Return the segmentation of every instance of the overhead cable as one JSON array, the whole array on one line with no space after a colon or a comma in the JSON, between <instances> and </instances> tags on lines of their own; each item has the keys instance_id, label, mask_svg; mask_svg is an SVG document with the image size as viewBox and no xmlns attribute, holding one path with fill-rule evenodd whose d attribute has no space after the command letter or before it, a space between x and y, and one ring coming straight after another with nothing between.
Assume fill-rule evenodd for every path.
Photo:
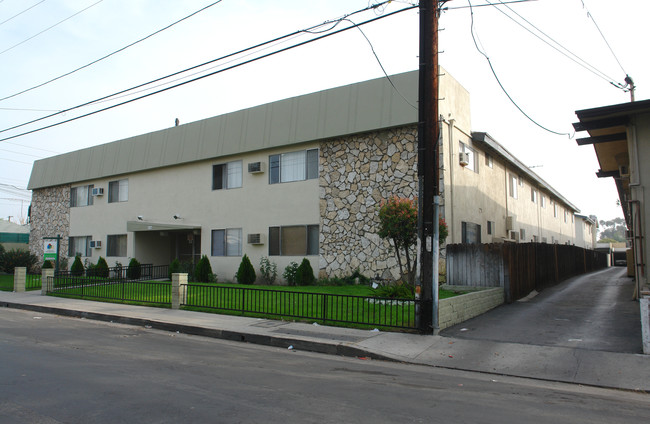
<instances>
[{"instance_id":1,"label":"overhead cable","mask_svg":"<svg viewBox=\"0 0 650 424\"><path fill-rule=\"evenodd\" d=\"M36 89L70 75L95 64L110 57L154 36L195 15L221 2L223 0L218 0L162 28L138 40L127 45L104 56L80 67L32 87L8 96L0 98L0 101L6 100Z\"/></svg>"},{"instance_id":2,"label":"overhead cable","mask_svg":"<svg viewBox=\"0 0 650 424\"><path fill-rule=\"evenodd\" d=\"M558 135L566 135L571 139L573 134L554 131L540 124L529 116L514 100L510 95L501 82L491 62L491 60L487 54L479 48L474 31L474 15L472 5L470 0L468 0L470 7L471 24L470 28L473 41L478 52L485 57L492 72L498 84L504 93L516 108L528 119L533 123L542 129L548 132Z\"/></svg>"},{"instance_id":3,"label":"overhead cable","mask_svg":"<svg viewBox=\"0 0 650 424\"><path fill-rule=\"evenodd\" d=\"M238 67L314 42L330 36L344 32L355 27L351 26L287 47L283 48L231 66L174 85L145 95L72 118L66 120L12 136L0 139L0 142L29 134L70 122L108 110L167 91ZM304 31L304 29L257 45L192 67L122 91L49 115L21 124L1 130L0 133L28 125L51 117L77 109L150 84L188 71L205 65L258 47ZM377 21L384 18L416 8L418 6L411 6L374 18L362 22L356 25L363 25ZM314 28L328 23L328 22L311 27ZM375 8L375 6L362 10L367 10Z\"/></svg>"},{"instance_id":4,"label":"overhead cable","mask_svg":"<svg viewBox=\"0 0 650 424\"><path fill-rule=\"evenodd\" d=\"M30 40L38 36L68 20L72 18L89 9L103 1L104 0L98 0L97 2L66 18L47 28L28 38L2 51L0 51L0 55L5 53L20 45L21 45Z\"/></svg>"}]
</instances>

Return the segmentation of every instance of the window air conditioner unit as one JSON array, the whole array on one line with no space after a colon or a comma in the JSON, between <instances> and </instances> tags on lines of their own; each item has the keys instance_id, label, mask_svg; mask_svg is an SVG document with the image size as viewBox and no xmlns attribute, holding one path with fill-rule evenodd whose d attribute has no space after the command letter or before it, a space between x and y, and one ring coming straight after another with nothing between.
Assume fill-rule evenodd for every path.
<instances>
[{"instance_id":1,"label":"window air conditioner unit","mask_svg":"<svg viewBox=\"0 0 650 424\"><path fill-rule=\"evenodd\" d=\"M469 165L469 153L465 152L460 152L459 155L459 165L463 167Z\"/></svg>"},{"instance_id":2,"label":"window air conditioner unit","mask_svg":"<svg viewBox=\"0 0 650 424\"><path fill-rule=\"evenodd\" d=\"M102 196L104 193L104 188L99 187L97 188L93 188L92 191L92 196Z\"/></svg>"},{"instance_id":3,"label":"window air conditioner unit","mask_svg":"<svg viewBox=\"0 0 650 424\"><path fill-rule=\"evenodd\" d=\"M510 231L510 239L516 241L517 243L520 239L520 236L519 232L515 231Z\"/></svg>"},{"instance_id":4,"label":"window air conditioner unit","mask_svg":"<svg viewBox=\"0 0 650 424\"><path fill-rule=\"evenodd\" d=\"M90 247L93 248L97 248L97 249L101 248L102 244L103 243L99 240L92 240L94 241L90 241Z\"/></svg>"},{"instance_id":5,"label":"window air conditioner unit","mask_svg":"<svg viewBox=\"0 0 650 424\"><path fill-rule=\"evenodd\" d=\"M248 172L253 174L258 173L262 173L264 172L263 165L265 165L261 162L253 162L248 164Z\"/></svg>"},{"instance_id":6,"label":"window air conditioner unit","mask_svg":"<svg viewBox=\"0 0 650 424\"><path fill-rule=\"evenodd\" d=\"M255 234L248 234L247 240L248 239L248 244L259 245L263 245L264 243L264 238L262 234L258 233L253 233Z\"/></svg>"},{"instance_id":7,"label":"window air conditioner unit","mask_svg":"<svg viewBox=\"0 0 650 424\"><path fill-rule=\"evenodd\" d=\"M623 166L619 166L619 176L622 178L629 178L629 167L625 165L621 165Z\"/></svg>"},{"instance_id":8,"label":"window air conditioner unit","mask_svg":"<svg viewBox=\"0 0 650 424\"><path fill-rule=\"evenodd\" d=\"M506 230L508 230L509 231L514 229L514 217L512 216L507 216L506 219Z\"/></svg>"}]
</instances>

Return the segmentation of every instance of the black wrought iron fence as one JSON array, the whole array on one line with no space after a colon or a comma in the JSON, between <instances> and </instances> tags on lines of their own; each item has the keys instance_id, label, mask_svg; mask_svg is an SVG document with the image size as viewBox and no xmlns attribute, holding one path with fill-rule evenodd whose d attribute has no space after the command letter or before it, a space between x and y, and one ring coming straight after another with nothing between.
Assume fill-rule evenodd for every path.
<instances>
[{"instance_id":1,"label":"black wrought iron fence","mask_svg":"<svg viewBox=\"0 0 650 424\"><path fill-rule=\"evenodd\" d=\"M37 290L41 288L41 274L27 274L26 277L25 286L25 290Z\"/></svg>"},{"instance_id":2,"label":"black wrought iron fence","mask_svg":"<svg viewBox=\"0 0 650 424\"><path fill-rule=\"evenodd\" d=\"M327 323L346 323L372 326L411 329L416 329L416 306L419 300L407 299L377 298L373 297L331 294L283 291L242 287L229 287L199 284L182 285L181 303L189 307L241 312L243 314L257 314L269 316L315 320Z\"/></svg>"},{"instance_id":3,"label":"black wrought iron fence","mask_svg":"<svg viewBox=\"0 0 650 424\"><path fill-rule=\"evenodd\" d=\"M132 302L145 304L166 305L171 305L171 281L148 281L121 279L109 279L101 277L58 276L48 278L48 292L69 297L98 300L103 300L123 302Z\"/></svg>"},{"instance_id":4,"label":"black wrought iron fence","mask_svg":"<svg viewBox=\"0 0 650 424\"><path fill-rule=\"evenodd\" d=\"M169 265L164 265L143 264L133 267L127 266L117 267L113 267L103 270L99 270L95 268L86 269L81 273L77 273L70 271L60 271L56 274L56 278L81 277L85 277L97 279L103 279L111 281L119 281L123 280L136 281L156 280L169 279Z\"/></svg>"}]
</instances>

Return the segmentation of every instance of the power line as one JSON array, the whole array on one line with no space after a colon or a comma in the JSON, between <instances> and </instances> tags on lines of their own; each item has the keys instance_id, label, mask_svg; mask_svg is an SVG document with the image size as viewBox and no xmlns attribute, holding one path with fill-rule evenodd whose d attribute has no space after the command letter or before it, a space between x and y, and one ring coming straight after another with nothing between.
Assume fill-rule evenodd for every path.
<instances>
[{"instance_id":1,"label":"power line","mask_svg":"<svg viewBox=\"0 0 650 424\"><path fill-rule=\"evenodd\" d=\"M57 154L61 154L61 152L41 148L37 147L28 146L23 144L12 142L7 141L4 143L19 146L25 148L43 151L45 152Z\"/></svg>"},{"instance_id":2,"label":"power line","mask_svg":"<svg viewBox=\"0 0 650 424\"><path fill-rule=\"evenodd\" d=\"M528 119L533 123L539 127L551 133L558 135L568 135L571 139L572 135L569 133L563 133L554 131L547 128L540 124L529 116L514 100L507 91L501 82L492 65L491 60L487 54L480 49L477 43L476 38L474 32L474 14L471 2L472 1L468 0L468 3L470 7L471 24L470 28L473 41L478 52L485 57L492 72L498 84L502 90L508 98L519 111Z\"/></svg>"},{"instance_id":3,"label":"power line","mask_svg":"<svg viewBox=\"0 0 650 424\"><path fill-rule=\"evenodd\" d=\"M41 159L44 157L25 153L17 152L0 148L0 151L4 151L7 152L14 154L22 155L36 158Z\"/></svg>"},{"instance_id":4,"label":"power line","mask_svg":"<svg viewBox=\"0 0 650 424\"><path fill-rule=\"evenodd\" d=\"M63 78L97 63L112 56L125 50L162 32L185 20L221 2L223 0L218 0L164 27L142 38L108 54L87 64L42 83L8 96L0 98L0 101L2 101L15 97Z\"/></svg>"},{"instance_id":5,"label":"power line","mask_svg":"<svg viewBox=\"0 0 650 424\"><path fill-rule=\"evenodd\" d=\"M72 118L12 136L0 139L0 142L16 138L37 132L70 122L121 106L197 81L274 55L320 40L324 38L344 32L355 27L351 26L287 47L231 66L163 89L129 100L97 110ZM136 87L77 106L62 111L58 113L47 116L9 128L0 131L0 133L24 126L50 117L89 105L136 88L144 86L168 77L167 76ZM408 7L374 18L365 21L356 25L364 25L418 7L416 6ZM203 65L199 65L171 75L176 75ZM284 36L258 45L260 46L288 36ZM292 34L298 33L304 31L297 31ZM228 57L235 54L231 54L223 57ZM366 10L375 8L374 7L364 9ZM206 63L214 62L216 59ZM243 52L251 48L242 50Z\"/></svg>"},{"instance_id":6,"label":"power line","mask_svg":"<svg viewBox=\"0 0 650 424\"><path fill-rule=\"evenodd\" d=\"M499 2L508 8L512 12L524 21L529 25L558 46L557 47L535 33L502 10L498 7L499 5L491 3L489 0L485 0L489 5L496 6L494 8L543 42L580 66L604 80L617 87L623 89L623 85L616 82L615 79L609 76L574 53L540 29L524 17L518 13L501 0Z\"/></svg>"},{"instance_id":7,"label":"power line","mask_svg":"<svg viewBox=\"0 0 650 424\"><path fill-rule=\"evenodd\" d=\"M67 112L112 98L121 98L117 96L146 86L184 73L228 58L240 55L245 52L257 49L263 46L275 43L288 38L293 37L303 32L309 32L314 29L351 16L368 10L375 9L391 1L388 0L381 3L367 7L345 15L337 20L329 20L303 30L299 30L255 45L223 56L162 77L132 87L73 107L20 124L0 130L1 133L15 129L47 119ZM6 140L11 138L6 138L0 141ZM409 8L401 10L408 10Z\"/></svg>"},{"instance_id":8,"label":"power line","mask_svg":"<svg viewBox=\"0 0 650 424\"><path fill-rule=\"evenodd\" d=\"M37 3L24 10L13 16L9 18L4 21L0 22L0 25L2 25L17 17L26 12L37 6L45 1L46 0L42 0Z\"/></svg>"},{"instance_id":9,"label":"power line","mask_svg":"<svg viewBox=\"0 0 650 424\"><path fill-rule=\"evenodd\" d=\"M103 1L104 0L100 0L95 3L68 17L45 29L30 37L4 50L0 52L0 56L1 55L26 42L38 36L51 29L72 18L87 10Z\"/></svg>"},{"instance_id":10,"label":"power line","mask_svg":"<svg viewBox=\"0 0 650 424\"><path fill-rule=\"evenodd\" d=\"M607 46L617 62L622 71L626 74L626 77L628 75L618 58L614 52L611 46L604 35L600 28L596 22L593 16L586 6L583 0L581 0L583 7L587 12L587 16L589 17L596 27L601 36L605 42Z\"/></svg>"}]
</instances>

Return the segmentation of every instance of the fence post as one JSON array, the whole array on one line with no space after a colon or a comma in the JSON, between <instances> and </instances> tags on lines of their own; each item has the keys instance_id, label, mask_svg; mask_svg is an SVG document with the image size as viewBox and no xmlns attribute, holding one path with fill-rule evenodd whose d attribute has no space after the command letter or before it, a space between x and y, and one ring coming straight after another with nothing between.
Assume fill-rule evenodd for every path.
<instances>
[{"instance_id":1,"label":"fence post","mask_svg":"<svg viewBox=\"0 0 650 424\"><path fill-rule=\"evenodd\" d=\"M171 292L172 309L180 309L180 305L182 300L182 295L185 291L188 279L188 273L172 273L172 283L171 287L172 293Z\"/></svg>"},{"instance_id":2,"label":"fence post","mask_svg":"<svg viewBox=\"0 0 650 424\"><path fill-rule=\"evenodd\" d=\"M14 285L13 292L24 292L26 283L26 267L15 267L14 274Z\"/></svg>"},{"instance_id":3,"label":"fence post","mask_svg":"<svg viewBox=\"0 0 650 424\"><path fill-rule=\"evenodd\" d=\"M48 286L48 278L53 277L54 277L54 269L50 268L51 269L42 269L41 282L41 295L46 295L48 292L50 288Z\"/></svg>"}]
</instances>

